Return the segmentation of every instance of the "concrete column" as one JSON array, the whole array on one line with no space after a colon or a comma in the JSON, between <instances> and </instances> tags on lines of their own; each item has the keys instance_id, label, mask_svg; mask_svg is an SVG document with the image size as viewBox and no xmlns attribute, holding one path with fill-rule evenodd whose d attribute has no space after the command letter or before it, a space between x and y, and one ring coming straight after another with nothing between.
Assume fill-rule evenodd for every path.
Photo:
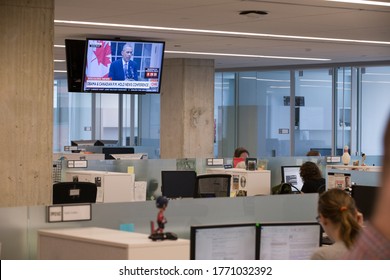
<instances>
[{"instance_id":1,"label":"concrete column","mask_svg":"<svg viewBox=\"0 0 390 280\"><path fill-rule=\"evenodd\" d=\"M0 207L17 206L48 205L51 201L52 175L53 105L53 49L54 27L54 0L1 0L0 5L0 34L1 38L0 67L0 106L1 118L0 125L1 129L0 144L1 151L0 172Z\"/></svg>"},{"instance_id":2,"label":"concrete column","mask_svg":"<svg viewBox=\"0 0 390 280\"><path fill-rule=\"evenodd\" d=\"M213 156L214 131L214 61L203 59L166 59L164 62L161 96L160 146L162 159L175 158L205 158Z\"/></svg>"}]
</instances>

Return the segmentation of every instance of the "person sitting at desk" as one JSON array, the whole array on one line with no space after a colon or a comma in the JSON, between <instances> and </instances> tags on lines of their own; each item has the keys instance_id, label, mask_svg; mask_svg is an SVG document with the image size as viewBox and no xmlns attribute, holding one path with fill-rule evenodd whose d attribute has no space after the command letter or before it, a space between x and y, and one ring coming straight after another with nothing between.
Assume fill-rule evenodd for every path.
<instances>
[{"instance_id":1,"label":"person sitting at desk","mask_svg":"<svg viewBox=\"0 0 390 280\"><path fill-rule=\"evenodd\" d=\"M326 233L335 243L329 246L324 246L315 251L311 258L315 260L329 260L342 259L343 257L353 245L362 227L363 220L362 215L358 211L353 198L344 191L340 189L331 189L321 194L318 203L318 215L317 219Z\"/></svg>"},{"instance_id":2,"label":"person sitting at desk","mask_svg":"<svg viewBox=\"0 0 390 280\"><path fill-rule=\"evenodd\" d=\"M249 153L248 150L243 147L239 147L234 150L233 166L235 168L240 168L240 167L239 163L243 162L244 163L244 167L240 166L245 169L245 159L249 157Z\"/></svg>"},{"instance_id":3,"label":"person sitting at desk","mask_svg":"<svg viewBox=\"0 0 390 280\"><path fill-rule=\"evenodd\" d=\"M303 163L300 168L300 175L302 179L303 183L301 190L302 193L314 193L323 192L325 189L325 180L322 176L321 170L319 168L316 163L309 161L304 163Z\"/></svg>"}]
</instances>

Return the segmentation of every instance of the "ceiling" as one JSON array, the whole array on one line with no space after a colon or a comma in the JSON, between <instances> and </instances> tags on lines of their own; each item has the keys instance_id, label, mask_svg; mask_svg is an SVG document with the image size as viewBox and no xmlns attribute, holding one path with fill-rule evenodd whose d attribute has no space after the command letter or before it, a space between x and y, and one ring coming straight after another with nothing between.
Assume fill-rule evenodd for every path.
<instances>
[{"instance_id":1,"label":"ceiling","mask_svg":"<svg viewBox=\"0 0 390 280\"><path fill-rule=\"evenodd\" d=\"M198 58L215 60L215 68L221 70L260 67L268 67L332 63L383 61L390 61L390 7L330 2L323 0L291 0L272 1L250 0L83 0L55 0L55 45L64 45L64 39L83 39L91 37L152 39L166 41L165 58ZM266 34L329 38L368 41L381 41L381 43L316 40L305 38L283 38L266 36ZM133 26L117 27L101 27L92 25L70 24L58 22L60 20L122 24ZM55 60L65 60L65 49L61 47L54 47ZM238 14L245 10L258 10L267 12L267 15L248 16ZM66 62L55 62L55 70L66 70ZM215 53L211 55L175 53L171 52L190 52ZM266 56L266 57L242 57L230 55L232 54ZM157 26L167 28L158 30L147 28ZM274 58L273 56L291 57L296 59ZM328 59L326 60L305 60L301 58ZM224 34L215 31L228 31L232 34ZM190 32L182 29L198 29ZM215 33L207 33L203 30L211 30ZM177 30L167 30L168 26ZM238 34L234 32L244 32L247 34ZM222 56L217 54L230 54Z\"/></svg>"}]
</instances>

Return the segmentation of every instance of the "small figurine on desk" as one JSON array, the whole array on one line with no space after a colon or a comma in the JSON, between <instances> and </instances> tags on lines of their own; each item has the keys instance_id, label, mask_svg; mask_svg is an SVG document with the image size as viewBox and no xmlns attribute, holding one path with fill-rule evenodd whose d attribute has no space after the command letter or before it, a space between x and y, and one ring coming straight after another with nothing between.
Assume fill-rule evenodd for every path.
<instances>
[{"instance_id":1,"label":"small figurine on desk","mask_svg":"<svg viewBox=\"0 0 390 280\"><path fill-rule=\"evenodd\" d=\"M361 166L366 166L365 162L366 158L366 157L365 153L362 153L362 161Z\"/></svg>"},{"instance_id":2,"label":"small figurine on desk","mask_svg":"<svg viewBox=\"0 0 390 280\"><path fill-rule=\"evenodd\" d=\"M344 145L344 152L342 156L342 161L344 165L348 165L350 163L351 157L348 151L349 149L350 148L346 145L345 147Z\"/></svg>"},{"instance_id":3,"label":"small figurine on desk","mask_svg":"<svg viewBox=\"0 0 390 280\"><path fill-rule=\"evenodd\" d=\"M163 240L168 239L173 240L177 240L177 235L173 233L169 232L164 233L165 224L167 223L164 213L168 205L168 199L164 196L159 196L156 200L156 206L159 210L157 217L157 223L158 227L155 231L154 227L154 223L155 222L151 221L151 235L148 237L154 241L159 240Z\"/></svg>"}]
</instances>

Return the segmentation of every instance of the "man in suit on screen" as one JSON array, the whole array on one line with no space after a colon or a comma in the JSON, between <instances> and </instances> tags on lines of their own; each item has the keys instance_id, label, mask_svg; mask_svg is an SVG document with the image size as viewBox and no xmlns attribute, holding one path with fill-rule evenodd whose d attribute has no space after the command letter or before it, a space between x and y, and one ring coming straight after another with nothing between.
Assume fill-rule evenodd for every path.
<instances>
[{"instance_id":1,"label":"man in suit on screen","mask_svg":"<svg viewBox=\"0 0 390 280\"><path fill-rule=\"evenodd\" d=\"M108 75L112 80L121 81L125 81L123 80L130 81L134 80L137 81L138 79L138 67L137 63L132 60L131 59L133 55L133 49L132 45L127 43L123 47L121 54L122 54L122 58L115 61L110 65L109 73Z\"/></svg>"}]
</instances>

